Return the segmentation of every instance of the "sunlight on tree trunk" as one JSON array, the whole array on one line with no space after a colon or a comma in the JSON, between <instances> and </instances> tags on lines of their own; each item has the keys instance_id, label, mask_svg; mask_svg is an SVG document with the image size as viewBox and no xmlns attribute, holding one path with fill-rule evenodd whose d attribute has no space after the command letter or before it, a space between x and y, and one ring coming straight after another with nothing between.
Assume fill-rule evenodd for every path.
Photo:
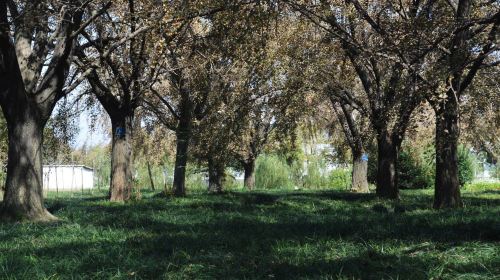
<instances>
[{"instance_id":1,"label":"sunlight on tree trunk","mask_svg":"<svg viewBox=\"0 0 500 280\"><path fill-rule=\"evenodd\" d=\"M9 122L8 136L9 140L6 190L0 214L0 220L6 220L19 221L23 220L38 221L52 221L57 219L46 210L43 203L42 166L42 148L43 138L42 134L44 125L30 109L19 110L15 121L11 120Z\"/></svg>"},{"instance_id":2,"label":"sunlight on tree trunk","mask_svg":"<svg viewBox=\"0 0 500 280\"><path fill-rule=\"evenodd\" d=\"M132 155L131 139L132 133L132 117L124 117L112 120L112 127L113 133L111 163L111 172L110 201L120 202L129 200L131 196L132 186L132 169L131 171Z\"/></svg>"},{"instance_id":3,"label":"sunlight on tree trunk","mask_svg":"<svg viewBox=\"0 0 500 280\"><path fill-rule=\"evenodd\" d=\"M363 153L356 153L353 157L352 181L351 191L359 193L369 193L368 180L367 181L368 166L368 162L362 158Z\"/></svg>"}]
</instances>

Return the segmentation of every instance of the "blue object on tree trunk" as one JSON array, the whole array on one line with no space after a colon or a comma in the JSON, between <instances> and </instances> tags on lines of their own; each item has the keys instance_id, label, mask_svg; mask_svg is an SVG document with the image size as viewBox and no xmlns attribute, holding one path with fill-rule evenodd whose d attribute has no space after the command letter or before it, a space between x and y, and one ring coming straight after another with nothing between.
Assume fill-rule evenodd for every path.
<instances>
[{"instance_id":1,"label":"blue object on tree trunk","mask_svg":"<svg viewBox=\"0 0 500 280\"><path fill-rule=\"evenodd\" d=\"M124 127L117 127L116 130L116 136L119 138L124 138L126 133L126 131Z\"/></svg>"},{"instance_id":2,"label":"blue object on tree trunk","mask_svg":"<svg viewBox=\"0 0 500 280\"><path fill-rule=\"evenodd\" d=\"M363 160L361 161L366 161L367 163L368 159L368 155L365 153L364 153L361 158Z\"/></svg>"}]
</instances>

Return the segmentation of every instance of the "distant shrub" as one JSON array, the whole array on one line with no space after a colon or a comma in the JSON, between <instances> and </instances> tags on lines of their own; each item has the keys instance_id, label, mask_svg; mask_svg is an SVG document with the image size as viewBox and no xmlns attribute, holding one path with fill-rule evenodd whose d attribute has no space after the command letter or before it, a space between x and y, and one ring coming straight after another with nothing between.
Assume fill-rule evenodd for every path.
<instances>
[{"instance_id":1,"label":"distant shrub","mask_svg":"<svg viewBox=\"0 0 500 280\"><path fill-rule=\"evenodd\" d=\"M230 190L241 189L243 186L243 182L239 181L234 177L232 170L228 168L227 170L226 168L226 174L224 184L224 189L226 190Z\"/></svg>"},{"instance_id":2,"label":"distant shrub","mask_svg":"<svg viewBox=\"0 0 500 280\"><path fill-rule=\"evenodd\" d=\"M319 157L309 157L308 161L306 174L302 177L302 187L309 189L315 189L326 188L330 187L329 177L328 174L324 174L324 170L326 169L326 163L323 158Z\"/></svg>"},{"instance_id":3,"label":"distant shrub","mask_svg":"<svg viewBox=\"0 0 500 280\"><path fill-rule=\"evenodd\" d=\"M339 169L332 170L329 175L329 186L330 188L339 189L348 189L348 188L351 184L351 169L347 168L337 168Z\"/></svg>"},{"instance_id":4,"label":"distant shrub","mask_svg":"<svg viewBox=\"0 0 500 280\"><path fill-rule=\"evenodd\" d=\"M398 160L398 179L399 187L404 189L415 188L430 188L433 184L433 166L424 160L424 155L420 154L409 149L405 149L400 152Z\"/></svg>"},{"instance_id":5,"label":"distant shrub","mask_svg":"<svg viewBox=\"0 0 500 280\"><path fill-rule=\"evenodd\" d=\"M430 188L434 186L435 176L435 149L433 145L431 145L421 150L413 150L409 147L404 147L400 152L398 160L398 183L400 188ZM458 149L458 157L459 181L462 186L467 183L472 181L474 177L474 172L475 156L464 146L460 145ZM373 153L368 164L368 182L376 184L377 164L377 157L376 153Z\"/></svg>"},{"instance_id":6,"label":"distant shrub","mask_svg":"<svg viewBox=\"0 0 500 280\"><path fill-rule=\"evenodd\" d=\"M167 167L160 165L156 165L150 164L151 174L151 178L152 176L154 186L156 190L163 190L171 186L171 179L164 176L173 170L173 166L171 167ZM143 189L151 189L151 179L149 175L148 167L147 166L147 162L143 161L138 161L135 165L135 172L134 177L136 181L136 186ZM163 173L166 172L166 174Z\"/></svg>"},{"instance_id":7,"label":"distant shrub","mask_svg":"<svg viewBox=\"0 0 500 280\"><path fill-rule=\"evenodd\" d=\"M493 173L492 171L492 176L497 179L500 179L500 165L498 162L495 166L494 164Z\"/></svg>"},{"instance_id":8,"label":"distant shrub","mask_svg":"<svg viewBox=\"0 0 500 280\"><path fill-rule=\"evenodd\" d=\"M299 161L295 162L290 168L293 184L298 187L308 189L347 189L351 182L351 170L347 168L340 168L329 171L327 171L327 160L325 160L324 156L309 156L308 158L306 167Z\"/></svg>"},{"instance_id":9,"label":"distant shrub","mask_svg":"<svg viewBox=\"0 0 500 280\"><path fill-rule=\"evenodd\" d=\"M461 187L470 182L474 179L474 175L475 163L476 159L473 153L465 146L459 145L457 150L458 162L459 183ZM435 174L436 163L435 162L435 149L433 145L430 145L424 152L423 158L426 164L430 170L429 175L432 181L431 187L434 186Z\"/></svg>"},{"instance_id":10,"label":"distant shrub","mask_svg":"<svg viewBox=\"0 0 500 280\"><path fill-rule=\"evenodd\" d=\"M186 183L186 189L190 191L206 191L208 187L207 181L206 178L206 174L202 172L199 172L195 173L191 173L186 176L186 180L185 185Z\"/></svg>"},{"instance_id":11,"label":"distant shrub","mask_svg":"<svg viewBox=\"0 0 500 280\"><path fill-rule=\"evenodd\" d=\"M471 191L500 191L500 182L469 182L464 185L464 190Z\"/></svg>"},{"instance_id":12,"label":"distant shrub","mask_svg":"<svg viewBox=\"0 0 500 280\"><path fill-rule=\"evenodd\" d=\"M275 155L263 155L258 158L256 164L256 187L263 189L270 189L277 188L275 189L289 188L293 188L293 183L291 179L291 171L289 167L284 160Z\"/></svg>"},{"instance_id":13,"label":"distant shrub","mask_svg":"<svg viewBox=\"0 0 500 280\"><path fill-rule=\"evenodd\" d=\"M469 149L462 145L460 145L458 149L458 160L459 178L459 182L461 186L471 182L474 178L474 172L475 158L473 154L471 153Z\"/></svg>"}]
</instances>

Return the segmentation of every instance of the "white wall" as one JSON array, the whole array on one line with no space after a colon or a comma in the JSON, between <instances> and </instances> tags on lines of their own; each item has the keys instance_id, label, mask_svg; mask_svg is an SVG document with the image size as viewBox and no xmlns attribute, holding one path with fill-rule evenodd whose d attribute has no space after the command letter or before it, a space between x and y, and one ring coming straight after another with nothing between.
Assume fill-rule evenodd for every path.
<instances>
[{"instance_id":1,"label":"white wall","mask_svg":"<svg viewBox=\"0 0 500 280\"><path fill-rule=\"evenodd\" d=\"M93 179L93 170L82 166L68 166L55 165L51 166L43 166L43 186L44 190L75 191L86 189L92 189L94 184Z\"/></svg>"}]
</instances>

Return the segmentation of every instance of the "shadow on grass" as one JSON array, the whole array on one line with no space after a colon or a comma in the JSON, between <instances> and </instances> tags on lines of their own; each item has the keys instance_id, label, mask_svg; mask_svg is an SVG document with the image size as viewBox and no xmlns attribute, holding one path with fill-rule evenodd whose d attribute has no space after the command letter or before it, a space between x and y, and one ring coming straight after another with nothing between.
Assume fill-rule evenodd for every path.
<instances>
[{"instance_id":1,"label":"shadow on grass","mask_svg":"<svg viewBox=\"0 0 500 280\"><path fill-rule=\"evenodd\" d=\"M465 197L466 203L475 206L463 209L436 211L428 209L429 196L408 197L406 203L413 210L402 213L379 213L372 210L373 206L381 202L373 194L357 194L324 191L294 193L232 192L219 196L194 195L187 198L152 198L124 204L110 204L103 199L48 199L47 203L65 222L56 226L38 225L0 225L0 272L10 276L34 279L60 275L66 278L130 278L211 278L215 279L268 278L286 279L301 278L338 278L375 279L390 278L413 279L439 278L444 262L439 256L444 252L471 242L484 244L500 241L499 209L495 207L475 207L486 205L498 205L495 199ZM498 271L500 264L498 258L485 264L452 264L453 272L475 273L486 278ZM398 246L406 247L423 242L434 244L430 249L409 250ZM388 253L383 248L393 248Z\"/></svg>"},{"instance_id":2,"label":"shadow on grass","mask_svg":"<svg viewBox=\"0 0 500 280\"><path fill-rule=\"evenodd\" d=\"M25 256L36 256L39 265L46 264L36 273L42 273L46 270L52 274L68 277L85 275L89 278L115 277L120 271L122 278L137 276L144 279L160 278L167 275L174 279L176 274L184 278L194 277L214 279L240 279L244 278L261 279L266 278L283 279L341 277L360 279L385 279L389 278L412 279L430 279L433 272L430 268L444 266L441 259L436 255L417 254L401 255L385 253L361 246L359 250L348 256L341 256L333 258L324 258L325 254L337 248L328 248L309 252L309 258L295 259L304 249L300 246L289 245L290 256L276 251L275 241L280 237L263 235L261 231L253 231L256 241L244 240L246 236L226 235L222 239L219 231L208 232L204 229L194 233L185 228L169 224L162 224L158 229L170 230L160 235L152 235L136 233L120 241L90 241L68 242L47 246L34 250L28 246L6 253L9 271L19 276L26 272L26 268L32 267L34 262ZM453 271L482 275L488 273L483 264L472 264L466 265L453 265ZM235 226L242 226L239 231L252 230L244 223L231 223ZM453 248L456 244L443 244L442 251ZM289 241L301 241L295 236L288 236ZM492 267L499 264L498 259L492 261Z\"/></svg>"},{"instance_id":3,"label":"shadow on grass","mask_svg":"<svg viewBox=\"0 0 500 280\"><path fill-rule=\"evenodd\" d=\"M487 191L482 191L481 194L496 194L500 195L500 190L485 190Z\"/></svg>"},{"instance_id":4,"label":"shadow on grass","mask_svg":"<svg viewBox=\"0 0 500 280\"><path fill-rule=\"evenodd\" d=\"M85 215L70 216L69 221L99 227L111 227L124 230L139 230L156 234L168 232L187 232L208 233L204 238L210 239L211 233L231 239L242 231L246 234L250 232L258 237L269 236L279 240L292 237L301 239L311 235L322 238L340 237L345 239L358 238L365 240L379 240L394 239L410 241L421 239L439 242L484 240L500 241L500 226L497 218L499 211L495 208L477 209L473 207L463 209L443 210L437 211L429 209L425 206L411 205L407 208L414 210L403 213L388 212L382 213L373 210L370 203L364 207L351 205L351 195L346 203L337 207L315 196L311 196L314 208L306 207L302 195L269 195L258 193L245 194L238 193L214 199L188 201L184 199L185 203L179 204L156 199L145 200L137 203L110 205L102 205L68 204L68 208L62 207L64 216L66 212L85 212ZM151 218L159 211L167 215L181 216L187 218L173 223L165 222L164 217ZM468 204L485 205L484 199L474 199L470 198L466 200ZM338 199L343 196L329 193L326 197ZM214 240L203 240L204 245ZM366 201L366 194L362 201ZM300 200L296 204L298 196ZM373 202L379 202L373 198Z\"/></svg>"}]
</instances>

